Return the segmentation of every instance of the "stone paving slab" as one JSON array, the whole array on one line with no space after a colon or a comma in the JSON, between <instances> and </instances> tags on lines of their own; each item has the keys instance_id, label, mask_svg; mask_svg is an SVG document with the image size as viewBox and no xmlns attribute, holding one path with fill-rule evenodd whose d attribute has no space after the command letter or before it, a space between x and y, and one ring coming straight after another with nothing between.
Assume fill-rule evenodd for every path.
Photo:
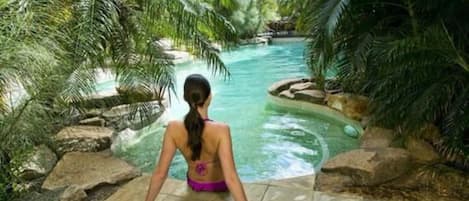
<instances>
[{"instance_id":1,"label":"stone paving slab","mask_svg":"<svg viewBox=\"0 0 469 201\"><path fill-rule=\"evenodd\" d=\"M267 185L250 183L244 183L243 186L246 193L247 199L250 201L262 201L262 199L267 190L268 186ZM213 200L214 201L233 201L233 199L230 195L229 193L217 193L217 199Z\"/></svg>"},{"instance_id":2,"label":"stone paving slab","mask_svg":"<svg viewBox=\"0 0 469 201\"><path fill-rule=\"evenodd\" d=\"M244 183L243 186L249 201L366 201L362 198L354 195L330 193L313 191L313 187L314 181L313 176L306 176L296 178L273 181L256 183ZM229 192L220 193L200 192L196 192L189 188L185 181L168 178L165 182L160 193L155 201L234 201ZM135 201L144 200L151 177L151 175L144 175L131 181L122 187L105 201Z\"/></svg>"},{"instance_id":3,"label":"stone paving slab","mask_svg":"<svg viewBox=\"0 0 469 201\"><path fill-rule=\"evenodd\" d=\"M313 191L302 190L298 189L297 190L290 188L286 188L273 186L269 186L267 191L263 197L262 201L290 201L288 200L295 201L313 201Z\"/></svg>"},{"instance_id":4,"label":"stone paving slab","mask_svg":"<svg viewBox=\"0 0 469 201\"><path fill-rule=\"evenodd\" d=\"M358 196L343 194L330 193L315 191L313 195L313 201L363 201L363 198Z\"/></svg>"},{"instance_id":5,"label":"stone paving slab","mask_svg":"<svg viewBox=\"0 0 469 201\"><path fill-rule=\"evenodd\" d=\"M269 182L269 185L274 186L282 187L286 188L290 188L307 190L311 190L314 188L315 176L311 175L309 176L304 176L287 179L278 180L274 180Z\"/></svg>"}]
</instances>

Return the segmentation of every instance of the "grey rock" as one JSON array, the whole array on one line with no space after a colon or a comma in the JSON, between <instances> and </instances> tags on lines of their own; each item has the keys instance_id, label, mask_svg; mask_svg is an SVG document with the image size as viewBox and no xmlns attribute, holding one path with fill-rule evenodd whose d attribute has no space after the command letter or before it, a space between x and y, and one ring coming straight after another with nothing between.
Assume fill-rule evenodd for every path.
<instances>
[{"instance_id":1,"label":"grey rock","mask_svg":"<svg viewBox=\"0 0 469 201\"><path fill-rule=\"evenodd\" d=\"M140 171L136 168L123 161L112 156L111 152L107 151L95 153L79 152L71 152L64 155L53 170L46 179L42 186L43 189L52 190L73 185L74 185L83 190L88 190L100 185L107 184L114 184L132 179L140 175Z\"/></svg>"},{"instance_id":2,"label":"grey rock","mask_svg":"<svg viewBox=\"0 0 469 201\"><path fill-rule=\"evenodd\" d=\"M112 135L114 131L111 129L103 127L91 126L71 126L63 129L55 136L58 146L57 152L61 155L68 152L80 151L83 152L93 152L100 151L106 149L110 147L110 142Z\"/></svg>"},{"instance_id":3,"label":"grey rock","mask_svg":"<svg viewBox=\"0 0 469 201\"><path fill-rule=\"evenodd\" d=\"M19 174L21 178L27 180L32 180L44 176L52 170L55 165L57 161L57 157L55 153L48 148L48 147L44 145L36 146L31 156L23 163L19 169Z\"/></svg>"},{"instance_id":4,"label":"grey rock","mask_svg":"<svg viewBox=\"0 0 469 201\"><path fill-rule=\"evenodd\" d=\"M350 176L341 174L339 173L329 173L319 172L316 177L315 182L314 189L319 191L334 192L341 192L346 188L354 185L352 178Z\"/></svg>"},{"instance_id":5,"label":"grey rock","mask_svg":"<svg viewBox=\"0 0 469 201\"><path fill-rule=\"evenodd\" d=\"M110 110L103 113L103 116L106 121L106 126L114 128L117 132L125 129L130 128L134 130L138 130L144 127L149 125L158 119L164 112L164 108L160 106L160 101L153 101L151 102L147 102L130 105L131 104L122 105L111 108Z\"/></svg>"},{"instance_id":6,"label":"grey rock","mask_svg":"<svg viewBox=\"0 0 469 201\"><path fill-rule=\"evenodd\" d=\"M343 153L338 155L326 162L322 169L323 172L327 174L331 173L344 175L352 178L354 185L365 186L378 185L399 177L408 171L411 167L410 153L404 149L394 148L383 148L381 149L358 149Z\"/></svg>"},{"instance_id":7,"label":"grey rock","mask_svg":"<svg viewBox=\"0 0 469 201\"><path fill-rule=\"evenodd\" d=\"M289 89L292 84L300 83L309 81L307 80L309 79L301 78L294 78L290 79L287 79L276 82L271 85L268 89L268 93L272 94L273 95L277 95L281 92L285 90Z\"/></svg>"}]
</instances>

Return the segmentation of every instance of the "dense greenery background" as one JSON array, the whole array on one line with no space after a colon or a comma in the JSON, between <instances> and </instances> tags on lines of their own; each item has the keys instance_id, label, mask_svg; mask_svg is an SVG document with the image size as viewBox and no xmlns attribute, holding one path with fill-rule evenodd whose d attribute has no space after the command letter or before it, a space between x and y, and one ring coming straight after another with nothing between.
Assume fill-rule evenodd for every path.
<instances>
[{"instance_id":1,"label":"dense greenery background","mask_svg":"<svg viewBox=\"0 0 469 201\"><path fill-rule=\"evenodd\" d=\"M414 135L420 128L428 123L436 124L443 134L441 142L436 145L452 164L461 167L469 167L469 70L467 50L469 46L469 2L464 0L293 0L8 0L0 0L0 201L12 195L12 184L18 181L14 171L33 145L49 143L50 136L69 123L80 106L69 107L71 103L81 102L84 96L94 91L95 70L99 68L110 68L116 75L120 85L132 89L143 86L148 90L173 90L173 64L167 60L156 40L164 37L173 39L175 44L206 60L215 72L229 74L218 56L218 50L211 45L215 42L229 48L240 38L249 38L265 30L267 22L286 16L296 21L297 29L310 36L307 60L316 78L324 77L326 71L333 67L338 73L338 80L345 91L363 94L371 98L373 123L399 130L403 136ZM27 95L12 105L11 97L7 96L11 89L23 89Z\"/></svg>"},{"instance_id":2,"label":"dense greenery background","mask_svg":"<svg viewBox=\"0 0 469 201\"><path fill-rule=\"evenodd\" d=\"M446 158L458 166L469 167L469 57L468 53L469 43L469 1L461 0L385 0L294 0L289 8L293 10L297 21L298 28L309 34L311 40L308 51L308 62L315 76L322 77L328 69L333 68L338 71L338 79L346 91L364 94L371 99L373 120L377 125L398 129L404 137L411 135L418 135L418 130L429 123L437 125L443 135L441 141L435 144Z\"/></svg>"}]
</instances>

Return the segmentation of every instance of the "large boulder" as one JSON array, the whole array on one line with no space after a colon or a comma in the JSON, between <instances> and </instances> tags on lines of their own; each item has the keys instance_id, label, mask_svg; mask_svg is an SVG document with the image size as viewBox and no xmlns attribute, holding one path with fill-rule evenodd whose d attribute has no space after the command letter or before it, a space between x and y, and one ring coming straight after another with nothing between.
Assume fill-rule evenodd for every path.
<instances>
[{"instance_id":1,"label":"large boulder","mask_svg":"<svg viewBox=\"0 0 469 201\"><path fill-rule=\"evenodd\" d=\"M327 104L328 106L341 112L346 116L355 120L360 121L361 121L363 117L367 115L368 109L368 98L363 96L351 94L345 94L341 93L339 94L331 94L326 98Z\"/></svg>"},{"instance_id":2,"label":"large boulder","mask_svg":"<svg viewBox=\"0 0 469 201\"><path fill-rule=\"evenodd\" d=\"M297 83L301 83L309 81L308 79L302 78L294 78L290 79L287 79L276 82L271 85L268 89L268 93L272 95L277 95L281 92L290 88L290 86Z\"/></svg>"},{"instance_id":3,"label":"large boulder","mask_svg":"<svg viewBox=\"0 0 469 201\"><path fill-rule=\"evenodd\" d=\"M57 157L54 152L50 150L47 146L43 145L35 147L33 152L24 163L20 166L19 170L19 174L21 178L26 180L30 180L45 176L47 174L52 170L55 165L57 161Z\"/></svg>"},{"instance_id":4,"label":"large boulder","mask_svg":"<svg viewBox=\"0 0 469 201\"><path fill-rule=\"evenodd\" d=\"M294 99L297 100L309 102L319 104L323 104L326 95L324 91L320 90L303 90L301 91L296 91L294 94Z\"/></svg>"},{"instance_id":5,"label":"large boulder","mask_svg":"<svg viewBox=\"0 0 469 201\"><path fill-rule=\"evenodd\" d=\"M349 177L353 180L353 185L362 186L369 186L381 184L397 178L407 172L411 167L410 155L406 150L397 148L385 148L381 149L359 149L340 154L326 162L322 169L323 174L337 175L338 174Z\"/></svg>"},{"instance_id":6,"label":"large boulder","mask_svg":"<svg viewBox=\"0 0 469 201\"><path fill-rule=\"evenodd\" d=\"M408 137L405 143L406 149L410 152L412 157L418 161L424 163L436 163L440 161L440 157L438 153L433 146L429 143L423 140L416 137Z\"/></svg>"},{"instance_id":7,"label":"large boulder","mask_svg":"<svg viewBox=\"0 0 469 201\"><path fill-rule=\"evenodd\" d=\"M56 166L46 179L42 186L43 189L51 190L74 185L78 187L79 189L88 190L100 185L107 184L115 184L129 180L140 175L139 170L125 162L112 156L111 152L107 151L97 153L77 152L66 153L57 164Z\"/></svg>"},{"instance_id":8,"label":"large boulder","mask_svg":"<svg viewBox=\"0 0 469 201\"><path fill-rule=\"evenodd\" d=\"M73 152L77 151L86 152L93 152L100 151L106 149L110 147L111 138L114 131L108 128L95 126L71 126L63 129L55 136L55 140L57 141L58 145L57 152L61 155L68 152Z\"/></svg>"},{"instance_id":9,"label":"large boulder","mask_svg":"<svg viewBox=\"0 0 469 201\"><path fill-rule=\"evenodd\" d=\"M344 191L345 188L350 187L354 185L353 178L352 180L351 176L345 175L338 173L325 173L321 172L316 175L314 189L320 191L340 192Z\"/></svg>"},{"instance_id":10,"label":"large boulder","mask_svg":"<svg viewBox=\"0 0 469 201\"><path fill-rule=\"evenodd\" d=\"M393 141L395 134L393 130L379 127L367 127L364 132L360 139L361 144L361 148L385 148L390 146Z\"/></svg>"}]
</instances>

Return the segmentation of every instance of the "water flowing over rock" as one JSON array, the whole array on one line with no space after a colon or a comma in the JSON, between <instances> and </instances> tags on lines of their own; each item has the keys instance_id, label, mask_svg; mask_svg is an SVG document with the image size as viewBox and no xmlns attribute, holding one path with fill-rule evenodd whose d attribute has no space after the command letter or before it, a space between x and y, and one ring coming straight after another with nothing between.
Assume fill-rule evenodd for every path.
<instances>
[{"instance_id":1,"label":"water flowing over rock","mask_svg":"<svg viewBox=\"0 0 469 201\"><path fill-rule=\"evenodd\" d=\"M32 155L26 160L20 168L20 177L26 180L30 180L44 176L52 170L57 161L57 157L54 152L50 150L47 146L43 145L34 148Z\"/></svg>"},{"instance_id":2,"label":"water flowing over rock","mask_svg":"<svg viewBox=\"0 0 469 201\"><path fill-rule=\"evenodd\" d=\"M81 189L86 190L91 189L99 185L106 184L114 184L132 179L140 175L140 173L138 169L130 165L124 161L116 158L108 151L104 151L96 153L76 152L71 152L64 155L53 170L46 179L42 186L42 188L50 190L75 185Z\"/></svg>"},{"instance_id":3,"label":"water flowing over rock","mask_svg":"<svg viewBox=\"0 0 469 201\"><path fill-rule=\"evenodd\" d=\"M393 141L395 134L393 130L379 127L367 127L364 132L360 139L361 143L361 148L385 148L390 146Z\"/></svg>"},{"instance_id":4,"label":"water flowing over rock","mask_svg":"<svg viewBox=\"0 0 469 201\"><path fill-rule=\"evenodd\" d=\"M114 131L111 129L103 127L91 126L71 126L63 129L55 136L58 146L57 152L61 155L68 152L80 151L83 152L93 152L100 151L106 149L110 147L110 142L112 135Z\"/></svg>"},{"instance_id":5,"label":"water flowing over rock","mask_svg":"<svg viewBox=\"0 0 469 201\"><path fill-rule=\"evenodd\" d=\"M326 162L322 168L322 172L319 174L317 186L322 186L321 180L330 175L334 176L341 175L352 178L353 185L364 186L378 185L396 178L407 172L411 166L410 155L406 150L397 148L384 148L382 149L372 149L368 150L364 149L359 149L340 154Z\"/></svg>"}]
</instances>

